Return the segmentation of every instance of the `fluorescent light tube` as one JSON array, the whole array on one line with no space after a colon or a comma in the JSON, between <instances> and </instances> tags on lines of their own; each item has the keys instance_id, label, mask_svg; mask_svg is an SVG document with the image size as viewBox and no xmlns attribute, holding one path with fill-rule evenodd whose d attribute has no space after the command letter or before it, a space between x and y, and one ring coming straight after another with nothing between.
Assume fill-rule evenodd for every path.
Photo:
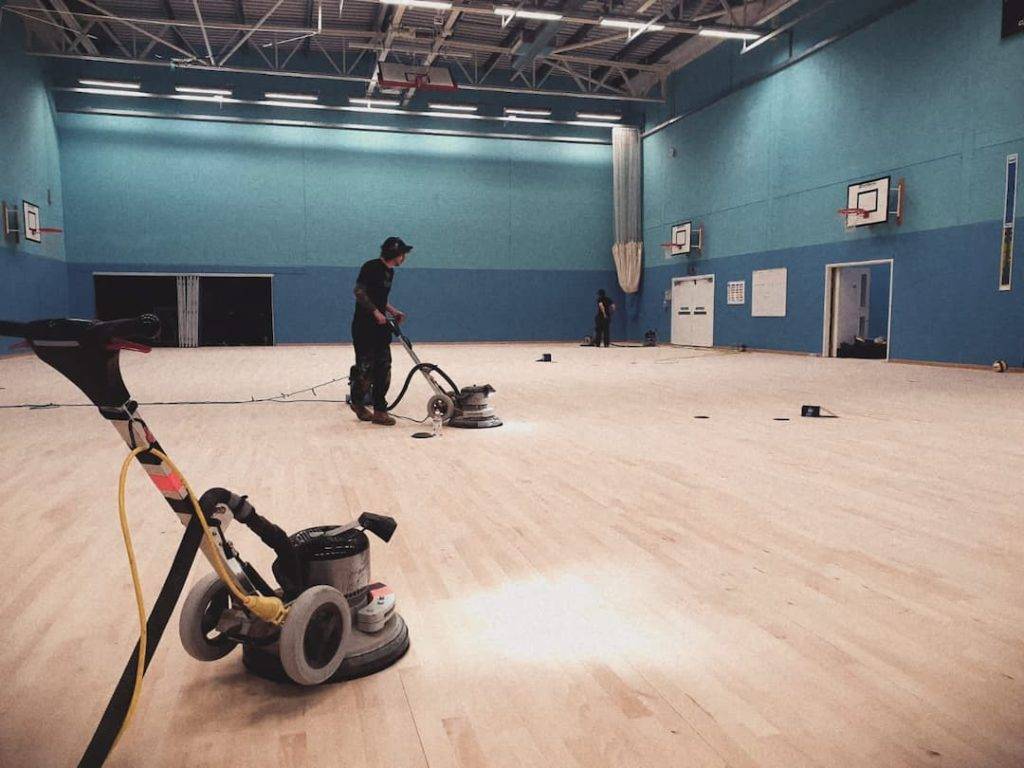
<instances>
[{"instance_id":1,"label":"fluorescent light tube","mask_svg":"<svg viewBox=\"0 0 1024 768\"><path fill-rule=\"evenodd\" d=\"M410 7L443 10L448 10L452 8L452 3L444 0L380 0L381 4L396 5L402 5Z\"/></svg>"},{"instance_id":2,"label":"fluorescent light tube","mask_svg":"<svg viewBox=\"0 0 1024 768\"><path fill-rule=\"evenodd\" d=\"M560 20L564 17L560 14L548 12L527 10L516 10L515 14L517 18L522 18L549 21L556 21Z\"/></svg>"},{"instance_id":3,"label":"fluorescent light tube","mask_svg":"<svg viewBox=\"0 0 1024 768\"><path fill-rule=\"evenodd\" d=\"M78 79L80 84L88 86L93 86L101 88L111 88L137 90L141 87L139 83L118 81L112 81L96 79Z\"/></svg>"},{"instance_id":4,"label":"fluorescent light tube","mask_svg":"<svg viewBox=\"0 0 1024 768\"><path fill-rule=\"evenodd\" d=\"M316 101L318 97L315 95L294 93L276 92L265 92L265 98L271 100L290 100L311 102Z\"/></svg>"},{"instance_id":5,"label":"fluorescent light tube","mask_svg":"<svg viewBox=\"0 0 1024 768\"><path fill-rule=\"evenodd\" d=\"M605 17L600 20L600 26L609 27L621 28L629 30L641 30L645 32L656 32L665 30L665 25L653 23L649 24L645 21L641 20L633 20Z\"/></svg>"},{"instance_id":6,"label":"fluorescent light tube","mask_svg":"<svg viewBox=\"0 0 1024 768\"><path fill-rule=\"evenodd\" d=\"M137 97L149 96L150 94L138 91L119 89L83 87L70 89L75 92L102 95Z\"/></svg>"},{"instance_id":7,"label":"fluorescent light tube","mask_svg":"<svg viewBox=\"0 0 1024 768\"><path fill-rule=\"evenodd\" d=\"M355 104L371 108L376 107L396 107L400 106L400 102L396 100L375 99L365 98L349 98L349 102Z\"/></svg>"},{"instance_id":8,"label":"fluorescent light tube","mask_svg":"<svg viewBox=\"0 0 1024 768\"><path fill-rule=\"evenodd\" d=\"M505 108L505 113L511 115L538 116L545 117L550 116L551 111L546 109L509 108Z\"/></svg>"},{"instance_id":9,"label":"fluorescent light tube","mask_svg":"<svg viewBox=\"0 0 1024 768\"><path fill-rule=\"evenodd\" d=\"M709 28L701 28L698 34L701 36L723 38L729 39L754 40L760 39L761 35L757 33L741 31Z\"/></svg>"},{"instance_id":10,"label":"fluorescent light tube","mask_svg":"<svg viewBox=\"0 0 1024 768\"><path fill-rule=\"evenodd\" d=\"M268 99L255 102L261 105L281 107L307 109L327 109L324 105L317 104L306 102L288 101Z\"/></svg>"},{"instance_id":11,"label":"fluorescent light tube","mask_svg":"<svg viewBox=\"0 0 1024 768\"><path fill-rule=\"evenodd\" d=\"M233 92L228 89L222 89L182 86L175 86L175 91L180 93L196 94L214 96L230 96Z\"/></svg>"},{"instance_id":12,"label":"fluorescent light tube","mask_svg":"<svg viewBox=\"0 0 1024 768\"><path fill-rule=\"evenodd\" d=\"M593 120L616 121L621 120L621 115L606 113L576 112L576 118L584 120Z\"/></svg>"},{"instance_id":13,"label":"fluorescent light tube","mask_svg":"<svg viewBox=\"0 0 1024 768\"><path fill-rule=\"evenodd\" d=\"M460 105L452 104L430 103L427 105L431 109L446 111L470 112L474 112L479 108L474 105Z\"/></svg>"}]
</instances>

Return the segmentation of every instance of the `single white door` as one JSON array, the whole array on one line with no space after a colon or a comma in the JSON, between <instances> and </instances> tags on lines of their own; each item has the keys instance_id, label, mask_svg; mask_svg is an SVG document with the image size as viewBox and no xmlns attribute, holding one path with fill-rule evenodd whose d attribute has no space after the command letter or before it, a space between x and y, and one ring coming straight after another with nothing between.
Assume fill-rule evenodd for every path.
<instances>
[{"instance_id":1,"label":"single white door","mask_svg":"<svg viewBox=\"0 0 1024 768\"><path fill-rule=\"evenodd\" d=\"M688 344L695 346L708 347L713 346L714 298L714 276L703 276L693 281L693 299L692 330Z\"/></svg>"},{"instance_id":2,"label":"single white door","mask_svg":"<svg viewBox=\"0 0 1024 768\"><path fill-rule=\"evenodd\" d=\"M672 292L672 312L671 343L676 345L695 346L713 346L714 290L714 276L702 276L690 278L678 278L673 281Z\"/></svg>"},{"instance_id":3,"label":"single white door","mask_svg":"<svg viewBox=\"0 0 1024 768\"><path fill-rule=\"evenodd\" d=\"M836 357L840 344L845 342L852 343L857 336L865 338L868 332L868 323L870 304L870 272L867 268L847 267L834 269L833 286L833 313L831 355Z\"/></svg>"},{"instance_id":4,"label":"single white door","mask_svg":"<svg viewBox=\"0 0 1024 768\"><path fill-rule=\"evenodd\" d=\"M672 311L671 344L683 345L691 343L686 340L690 330L692 313L693 312L692 299L693 282L690 280L678 279L673 281L672 290Z\"/></svg>"}]
</instances>

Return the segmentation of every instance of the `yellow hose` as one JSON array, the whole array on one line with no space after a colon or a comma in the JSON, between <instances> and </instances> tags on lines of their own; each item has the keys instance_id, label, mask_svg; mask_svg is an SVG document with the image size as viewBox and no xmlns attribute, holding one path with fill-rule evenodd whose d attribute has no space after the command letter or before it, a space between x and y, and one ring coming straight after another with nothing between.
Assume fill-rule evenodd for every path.
<instances>
[{"instance_id":1,"label":"yellow hose","mask_svg":"<svg viewBox=\"0 0 1024 768\"><path fill-rule=\"evenodd\" d=\"M120 471L118 492L119 518L132 578L137 607L140 628L139 637L139 650L134 688L126 716L112 746L114 749L132 719L141 690L144 676L147 644L147 625L145 604L127 520L125 493L128 470L133 460L141 453L150 453L166 463L183 484L208 542L211 554L210 560L219 578L229 589L234 597L252 613L268 623L280 625L288 612L280 598L244 594L238 585L221 557L220 550L194 493L187 480L169 457L161 451L147 447L138 447L126 456Z\"/></svg>"}]
</instances>

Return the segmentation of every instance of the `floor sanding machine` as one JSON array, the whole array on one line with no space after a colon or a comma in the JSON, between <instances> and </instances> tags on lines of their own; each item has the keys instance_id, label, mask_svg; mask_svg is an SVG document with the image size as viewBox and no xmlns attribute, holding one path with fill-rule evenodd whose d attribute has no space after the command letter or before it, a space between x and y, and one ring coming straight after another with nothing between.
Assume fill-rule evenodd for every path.
<instances>
[{"instance_id":1,"label":"floor sanding machine","mask_svg":"<svg viewBox=\"0 0 1024 768\"><path fill-rule=\"evenodd\" d=\"M290 535L257 512L246 496L215 487L197 496L160 446L122 380L119 361L121 350L150 351L135 339L153 339L160 329L157 317L148 314L139 318L106 322L64 319L20 323L0 321L0 336L22 337L39 357L75 384L96 406L101 416L115 427L130 449L121 470L121 519L130 561L134 564L123 502L125 481L131 463L139 463L186 529L183 538L148 621L140 626L140 639L80 765L100 766L130 718L142 681L139 647L145 648L142 670L148 665L184 585L196 553L201 550L215 570L198 581L189 593L180 612L179 635L186 652L199 661L215 661L241 645L244 667L259 676L308 686L354 678L380 671L399 660L409 648L409 633L390 587L371 579L368 531L387 543L398 525L391 517L366 512L348 523L310 527ZM277 554L271 570L279 586L272 586L236 549L225 533L232 520L246 526ZM138 579L134 579L140 616L145 616ZM463 411L477 405L471 393L464 401ZM455 403L440 389L437 396Z\"/></svg>"},{"instance_id":2,"label":"floor sanding machine","mask_svg":"<svg viewBox=\"0 0 1024 768\"><path fill-rule=\"evenodd\" d=\"M427 403L427 416L440 415L444 423L451 427L466 428L489 428L501 426L503 422L497 416L488 396L496 391L490 384L459 388L451 378L436 364L422 362L414 350L412 343L393 318L388 318L388 325L393 335L398 338L414 363L397 398L388 407L389 411L395 408L403 398L415 374L420 371L433 392ZM450 389L445 389L435 376L441 378Z\"/></svg>"}]
</instances>

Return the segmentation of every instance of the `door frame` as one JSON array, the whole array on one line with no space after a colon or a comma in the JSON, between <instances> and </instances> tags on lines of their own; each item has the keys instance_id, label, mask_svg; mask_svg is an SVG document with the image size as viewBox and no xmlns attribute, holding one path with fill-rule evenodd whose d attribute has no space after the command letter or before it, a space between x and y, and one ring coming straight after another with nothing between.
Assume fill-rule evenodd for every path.
<instances>
[{"instance_id":1,"label":"door frame","mask_svg":"<svg viewBox=\"0 0 1024 768\"><path fill-rule=\"evenodd\" d=\"M886 361L890 360L892 353L892 321L894 274L894 258L856 261L826 264L825 269L825 283L821 357L831 357L830 341L831 333L833 302L833 290L835 270L848 267L861 267L888 264L890 268L889 284L888 288L889 294L886 341Z\"/></svg>"},{"instance_id":2,"label":"door frame","mask_svg":"<svg viewBox=\"0 0 1024 768\"><path fill-rule=\"evenodd\" d=\"M712 311L711 326L711 343L708 348L714 348L714 311L716 299L715 287L716 283L714 274L702 274L689 276L673 277L671 280L671 287L673 290L676 285L685 281L689 281L695 283L699 280L710 280L712 285L712 298L711 307ZM675 316L675 306L671 307L672 315L673 320ZM677 346L696 346L694 345L681 345L675 344L670 340L670 344ZM671 340L671 323L670 325L670 338Z\"/></svg>"}]
</instances>

